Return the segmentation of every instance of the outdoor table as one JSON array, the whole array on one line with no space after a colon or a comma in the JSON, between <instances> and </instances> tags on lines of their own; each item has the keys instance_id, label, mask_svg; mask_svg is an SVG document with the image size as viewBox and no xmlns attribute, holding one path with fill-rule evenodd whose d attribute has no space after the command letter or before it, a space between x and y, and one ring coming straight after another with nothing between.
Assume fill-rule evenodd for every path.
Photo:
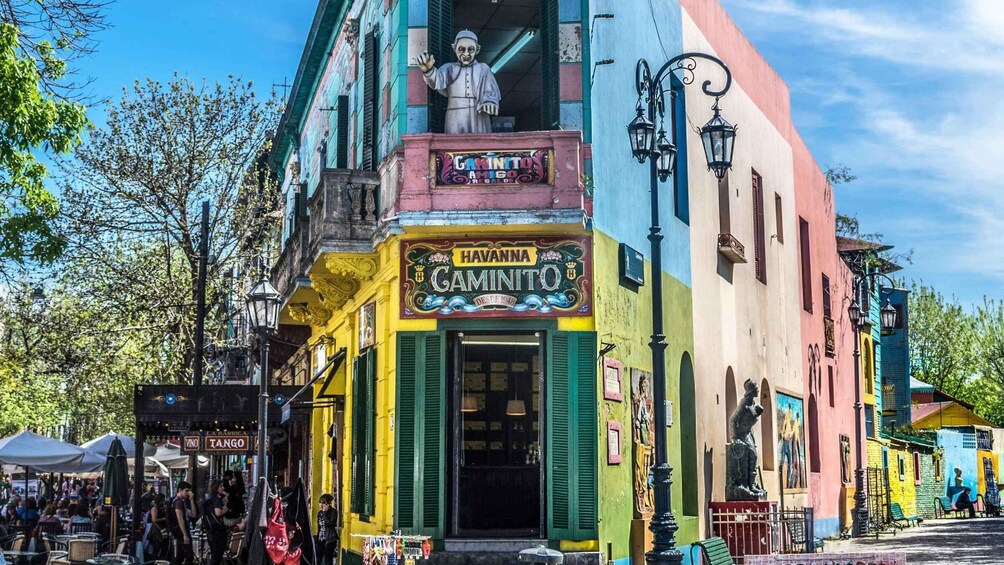
<instances>
[{"instance_id":1,"label":"outdoor table","mask_svg":"<svg viewBox=\"0 0 1004 565\"><path fill-rule=\"evenodd\" d=\"M126 559L116 558L111 558L100 556L92 558L85 561L90 565L116 565L130 562Z\"/></svg>"},{"instance_id":2,"label":"outdoor table","mask_svg":"<svg viewBox=\"0 0 1004 565\"><path fill-rule=\"evenodd\" d=\"M8 562L13 565L25 565L29 564L33 558L39 554L38 552L22 551L3 551L3 555Z\"/></svg>"}]
</instances>

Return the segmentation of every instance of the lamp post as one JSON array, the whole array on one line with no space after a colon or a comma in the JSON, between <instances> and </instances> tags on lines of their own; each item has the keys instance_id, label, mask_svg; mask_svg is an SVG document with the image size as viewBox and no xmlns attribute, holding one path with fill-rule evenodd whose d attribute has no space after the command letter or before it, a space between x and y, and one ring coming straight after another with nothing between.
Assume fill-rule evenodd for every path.
<instances>
[{"instance_id":1,"label":"lamp post","mask_svg":"<svg viewBox=\"0 0 1004 565\"><path fill-rule=\"evenodd\" d=\"M860 347L860 333L868 318L861 305L862 292L871 287L876 279L884 279L892 288L896 284L886 275L877 271L855 276L853 286L854 298L848 310L848 317L854 329L854 348L853 352L855 389L855 429L857 465L855 473L854 509L852 515L852 535L857 538L867 534L870 520L867 496L865 489L865 464L866 458L862 427L862 417L863 405L861 388ZM888 299L880 311L880 323L882 329L891 329L896 325L897 312Z\"/></svg>"},{"instance_id":2,"label":"lamp post","mask_svg":"<svg viewBox=\"0 0 1004 565\"><path fill-rule=\"evenodd\" d=\"M665 350L667 346L663 329L661 246L663 238L659 216L659 184L675 174L676 154L674 108L670 109L670 138L666 139L666 95L673 99L672 87L663 84L666 79L676 73L684 85L691 84L694 78L693 72L699 59L707 60L719 66L725 72L725 85L719 90L711 90L711 80L702 84L703 93L714 98L714 116L700 131L708 166L719 180L730 170L736 129L719 115L718 99L731 87L731 72L721 60L703 53L684 53L667 61L654 76L644 58L637 61L635 82L638 98L635 118L628 126L632 155L642 164L650 160L650 202L651 224L648 237L651 244L652 300L653 331L650 343L653 371L653 396L655 412L654 513L650 523L653 539L652 549L645 554L648 565L683 563L683 554L676 547L675 532L679 529L671 508L671 470L667 455L667 435ZM656 119L660 124L656 138Z\"/></svg>"},{"instance_id":3,"label":"lamp post","mask_svg":"<svg viewBox=\"0 0 1004 565\"><path fill-rule=\"evenodd\" d=\"M278 292L263 275L248 294L246 304L250 328L258 334L261 357L258 432L258 446L255 469L255 484L259 478L267 476L267 460L266 445L268 402L268 359L269 337L277 332L279 307L282 297Z\"/></svg>"}]
</instances>

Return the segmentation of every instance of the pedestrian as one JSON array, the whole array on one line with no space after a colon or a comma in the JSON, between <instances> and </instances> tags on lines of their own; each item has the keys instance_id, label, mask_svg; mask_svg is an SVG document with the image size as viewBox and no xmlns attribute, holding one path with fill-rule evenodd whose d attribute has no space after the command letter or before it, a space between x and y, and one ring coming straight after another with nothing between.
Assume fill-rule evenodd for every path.
<instances>
[{"instance_id":1,"label":"pedestrian","mask_svg":"<svg viewBox=\"0 0 1004 565\"><path fill-rule=\"evenodd\" d=\"M239 472L226 471L224 475L224 487L227 493L226 503L227 511L223 519L224 524L231 528L237 525L243 517L246 509L246 504L244 500L245 494L245 489L242 476Z\"/></svg>"},{"instance_id":2,"label":"pedestrian","mask_svg":"<svg viewBox=\"0 0 1004 565\"><path fill-rule=\"evenodd\" d=\"M148 561L162 560L168 551L168 545L164 530L166 526L165 503L165 496L159 492L154 497L148 510L144 516L144 533L142 542L144 554Z\"/></svg>"},{"instance_id":3,"label":"pedestrian","mask_svg":"<svg viewBox=\"0 0 1004 565\"><path fill-rule=\"evenodd\" d=\"M326 493L321 495L319 500L320 510L318 514L318 521L317 548L321 555L320 565L334 565L334 558L339 540L339 534L337 526L337 511L332 507L333 495Z\"/></svg>"},{"instance_id":4,"label":"pedestrian","mask_svg":"<svg viewBox=\"0 0 1004 565\"><path fill-rule=\"evenodd\" d=\"M150 483L144 482L142 487L143 493L140 499L140 512L144 514L149 511L154 500L155 494Z\"/></svg>"},{"instance_id":5,"label":"pedestrian","mask_svg":"<svg viewBox=\"0 0 1004 565\"><path fill-rule=\"evenodd\" d=\"M174 540L176 548L173 558L174 565L193 565L195 559L192 543L191 531L189 521L195 518L196 512L192 495L192 485L185 481L180 481L177 487L177 495L173 500L170 508L167 514L171 535Z\"/></svg>"},{"instance_id":6,"label":"pedestrian","mask_svg":"<svg viewBox=\"0 0 1004 565\"><path fill-rule=\"evenodd\" d=\"M229 528L227 528L222 519L226 512L225 500L227 496L223 480L213 480L210 486L209 497L203 502L202 523L209 542L211 559L209 565L221 565L228 541Z\"/></svg>"},{"instance_id":7,"label":"pedestrian","mask_svg":"<svg viewBox=\"0 0 1004 565\"><path fill-rule=\"evenodd\" d=\"M82 501L76 505L74 512L70 519L65 526L67 533L73 533L73 526L76 524L85 524L90 525L92 522L89 512L88 505L83 501Z\"/></svg>"}]
</instances>

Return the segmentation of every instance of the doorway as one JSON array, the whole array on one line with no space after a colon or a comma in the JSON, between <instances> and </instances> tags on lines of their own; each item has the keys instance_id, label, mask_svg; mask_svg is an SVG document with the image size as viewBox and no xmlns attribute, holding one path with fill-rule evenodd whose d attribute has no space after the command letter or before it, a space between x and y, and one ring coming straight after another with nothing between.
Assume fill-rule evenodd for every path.
<instances>
[{"instance_id":1,"label":"doorway","mask_svg":"<svg viewBox=\"0 0 1004 565\"><path fill-rule=\"evenodd\" d=\"M450 477L450 531L455 537L540 537L545 519L542 456L543 421L541 408L544 379L542 334L538 332L457 332L452 337L450 422L452 466Z\"/></svg>"}]
</instances>

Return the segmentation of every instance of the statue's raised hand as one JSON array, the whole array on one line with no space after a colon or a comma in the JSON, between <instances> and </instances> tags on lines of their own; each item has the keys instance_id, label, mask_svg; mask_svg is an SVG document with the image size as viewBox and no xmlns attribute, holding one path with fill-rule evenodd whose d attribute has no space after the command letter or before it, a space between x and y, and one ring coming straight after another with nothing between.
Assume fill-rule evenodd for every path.
<instances>
[{"instance_id":1,"label":"statue's raised hand","mask_svg":"<svg viewBox=\"0 0 1004 565\"><path fill-rule=\"evenodd\" d=\"M490 116L494 116L498 114L499 109L498 104L489 102L481 104L478 109L479 111L486 114Z\"/></svg>"},{"instance_id":2,"label":"statue's raised hand","mask_svg":"<svg viewBox=\"0 0 1004 565\"><path fill-rule=\"evenodd\" d=\"M428 52L424 52L417 57L417 62L418 66L423 73L427 72L433 69L435 65L435 56Z\"/></svg>"}]
</instances>

